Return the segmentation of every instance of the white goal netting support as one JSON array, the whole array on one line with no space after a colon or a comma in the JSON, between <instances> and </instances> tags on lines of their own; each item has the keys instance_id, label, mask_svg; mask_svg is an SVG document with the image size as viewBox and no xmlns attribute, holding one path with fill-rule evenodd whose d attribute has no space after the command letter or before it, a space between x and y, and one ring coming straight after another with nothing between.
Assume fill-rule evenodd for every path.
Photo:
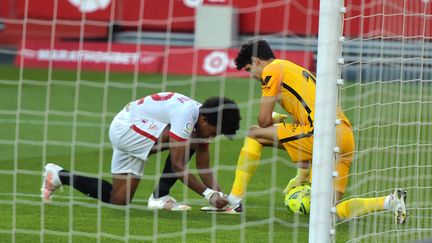
<instances>
[{"instance_id":1,"label":"white goal netting support","mask_svg":"<svg viewBox=\"0 0 432 243\"><path fill-rule=\"evenodd\" d=\"M344 4L346 11L343 22L344 30L342 76L344 84L339 90L339 103L353 124L356 148L356 155L351 167L346 199L378 197L389 194L396 188L403 188L407 190L407 206L410 216L404 225L396 225L390 212L384 211L360 216L353 219L337 221L336 228L340 231L349 228L349 237L344 240L351 242L413 242L419 240L430 240L432 236L432 206L429 200L432 196L431 179L431 155L432 147L431 138L432 84L432 5L430 1L396 1L391 0L375 1L365 1L347 0Z\"/></svg>"}]
</instances>

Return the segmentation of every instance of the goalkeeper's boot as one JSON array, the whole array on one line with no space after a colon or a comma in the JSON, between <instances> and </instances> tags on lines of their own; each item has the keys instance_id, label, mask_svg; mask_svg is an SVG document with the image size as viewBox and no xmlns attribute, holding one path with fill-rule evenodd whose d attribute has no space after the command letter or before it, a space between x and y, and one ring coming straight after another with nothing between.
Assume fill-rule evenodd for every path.
<instances>
[{"instance_id":1,"label":"goalkeeper's boot","mask_svg":"<svg viewBox=\"0 0 432 243\"><path fill-rule=\"evenodd\" d=\"M44 176L43 182L41 190L41 196L44 202L50 202L54 192L58 189L61 188L62 184L60 180L59 173L63 168L59 166L52 163L48 163L45 167Z\"/></svg>"},{"instance_id":2,"label":"goalkeeper's boot","mask_svg":"<svg viewBox=\"0 0 432 243\"><path fill-rule=\"evenodd\" d=\"M228 206L224 212L226 214L242 214L243 210L242 202L240 202L237 204Z\"/></svg>"},{"instance_id":3,"label":"goalkeeper's boot","mask_svg":"<svg viewBox=\"0 0 432 243\"><path fill-rule=\"evenodd\" d=\"M187 211L191 209L192 208L188 205L179 203L172 197L168 195L158 198L154 198L153 192L148 201L148 208L151 209L162 209L170 211Z\"/></svg>"},{"instance_id":4,"label":"goalkeeper's boot","mask_svg":"<svg viewBox=\"0 0 432 243\"><path fill-rule=\"evenodd\" d=\"M397 188L390 196L390 205L393 211L396 224L404 224L409 215L409 214L406 209L406 203L405 205L407 191L402 189Z\"/></svg>"}]
</instances>

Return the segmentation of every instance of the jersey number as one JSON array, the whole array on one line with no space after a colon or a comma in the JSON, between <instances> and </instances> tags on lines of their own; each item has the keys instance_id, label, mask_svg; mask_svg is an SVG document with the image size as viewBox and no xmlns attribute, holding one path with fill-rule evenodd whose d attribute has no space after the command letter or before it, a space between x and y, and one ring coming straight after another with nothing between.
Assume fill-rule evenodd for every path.
<instances>
[{"instance_id":1,"label":"jersey number","mask_svg":"<svg viewBox=\"0 0 432 243\"><path fill-rule=\"evenodd\" d=\"M173 95L174 97L174 93L172 92L167 93L162 95L158 93L156 94L151 95L151 98L156 101L164 101L170 99Z\"/></svg>"},{"instance_id":2,"label":"jersey number","mask_svg":"<svg viewBox=\"0 0 432 243\"><path fill-rule=\"evenodd\" d=\"M175 93L172 92L168 93L161 95L157 93L152 95L151 94L151 98L156 101L164 101L170 99L174 94ZM145 96L137 100L137 105L140 105L144 103Z\"/></svg>"},{"instance_id":3,"label":"jersey number","mask_svg":"<svg viewBox=\"0 0 432 243\"><path fill-rule=\"evenodd\" d=\"M309 77L315 84L316 82L316 80L314 76L305 70L302 71L302 76L307 80L305 81L309 81Z\"/></svg>"}]
</instances>

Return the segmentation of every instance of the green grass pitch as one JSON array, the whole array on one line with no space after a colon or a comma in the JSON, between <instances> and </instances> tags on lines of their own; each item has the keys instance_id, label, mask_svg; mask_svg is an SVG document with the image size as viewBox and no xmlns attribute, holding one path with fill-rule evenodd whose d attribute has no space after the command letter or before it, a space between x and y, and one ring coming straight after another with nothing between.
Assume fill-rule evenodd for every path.
<instances>
[{"instance_id":1,"label":"green grass pitch","mask_svg":"<svg viewBox=\"0 0 432 243\"><path fill-rule=\"evenodd\" d=\"M156 183L167 154L153 155L145 165L144 176L131 205L127 207L118 207L97 202L66 186L63 192L56 194L52 204L43 204L39 198L43 167L46 162L54 162L66 168L94 176L103 175L109 181L111 150L107 133L112 117L130 101L161 90L180 92L201 101L210 96L224 95L237 101L241 107L242 120L240 134L233 140L217 139L211 147L211 161L217 171L217 177L225 193L229 193L234 176L234 169L247 127L255 123L260 93L258 84L245 79L155 75L87 72L26 69L22 71L14 67L4 66L0 68L0 112L0 242L130 242L138 242L142 240L165 242L308 242L308 217L291 214L284 208L282 190L296 170L284 151L265 149L260 166L251 182L246 200L246 213L241 216L204 213L198 209L206 204L205 200L178 182L172 190L171 195L192 205L193 210L186 213L146 210L146 202ZM394 156L390 151L383 149L387 143L394 144L393 136L389 135L393 126L366 126L356 132L356 141L365 140L356 146L363 151L372 146L373 151L369 153L360 153L359 157L367 162L353 165L357 172L366 172L361 176L371 176L372 183L364 182L358 174L351 177L348 193L361 192L368 196L376 195L367 193L373 184L381 183L376 171L391 175L397 168L385 169L387 164L376 165L377 161ZM391 222L389 211L337 224L337 242L343 242L366 233L385 231L384 236L376 233L376 237L400 237L391 235L397 228ZM349 107L347 113L354 124L366 124L359 121L375 115L390 117L383 105L378 109L374 102L376 94L360 99L349 99L359 91L357 86L351 84L342 94L343 106ZM414 134L419 128L414 126L398 132L398 141L409 145L416 141L425 142L432 134L431 128L420 128L422 132ZM410 223L405 229L432 227L430 218ZM431 87L417 84L410 88L420 87L428 99L421 109L430 110L430 95ZM417 147L416 160L431 159L427 149ZM412 155L406 152L395 158L401 167L408 162ZM379 90L396 94L402 87L394 84ZM380 193L393 186L390 181L381 178L383 183L376 193ZM412 189L418 186L418 180L407 180L402 182ZM372 94L376 86L364 86L362 92ZM373 227L380 218L387 220L385 226ZM420 112L420 119L430 121L430 114ZM419 108L417 103L413 103L411 108L407 103L406 111ZM379 128L384 139L375 139ZM390 109L401 108L389 101ZM16 83L21 77L24 81L20 88ZM188 168L195 169L194 158ZM410 113L398 117L410 119ZM390 97L382 95L380 102ZM428 199L420 197L420 204ZM17 124L17 106L20 110ZM355 233L348 232L355 227ZM412 217L421 212L417 210Z\"/></svg>"}]
</instances>

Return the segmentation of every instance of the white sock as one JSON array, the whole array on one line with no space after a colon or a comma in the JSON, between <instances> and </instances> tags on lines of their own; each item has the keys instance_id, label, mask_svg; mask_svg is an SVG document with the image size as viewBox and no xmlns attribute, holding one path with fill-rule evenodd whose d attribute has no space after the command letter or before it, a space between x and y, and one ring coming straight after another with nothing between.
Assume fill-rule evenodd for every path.
<instances>
[{"instance_id":1,"label":"white sock","mask_svg":"<svg viewBox=\"0 0 432 243\"><path fill-rule=\"evenodd\" d=\"M391 207L390 203L391 201L392 199L393 201L393 195L390 195L386 197L384 203L384 209L390 209Z\"/></svg>"},{"instance_id":2,"label":"white sock","mask_svg":"<svg viewBox=\"0 0 432 243\"><path fill-rule=\"evenodd\" d=\"M234 195L230 194L227 199L228 199L230 205L235 205L240 203L241 202L241 198L240 198L236 196L232 196Z\"/></svg>"}]
</instances>

